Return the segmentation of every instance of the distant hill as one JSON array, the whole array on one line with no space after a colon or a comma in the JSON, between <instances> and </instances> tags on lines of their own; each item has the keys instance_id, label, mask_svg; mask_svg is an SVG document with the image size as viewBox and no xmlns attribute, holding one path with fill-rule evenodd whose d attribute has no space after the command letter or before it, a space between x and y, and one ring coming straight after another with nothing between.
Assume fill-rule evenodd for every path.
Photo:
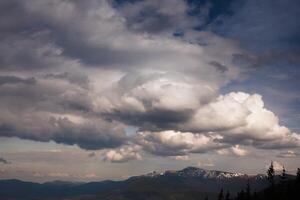
<instances>
[{"instance_id":1,"label":"distant hill","mask_svg":"<svg viewBox=\"0 0 300 200\"><path fill-rule=\"evenodd\" d=\"M207 197L210 199L216 199L217 195L221 189L228 191L233 195L245 188L248 181L250 183L252 191L259 191L268 187L268 183L264 175L249 176L245 174L208 170L192 167L188 167L178 171L167 171L163 173L153 172L145 175L135 176L123 181L107 181L83 183L76 183L60 181L48 182L43 184L27 182L16 180L0 180L0 199L3 200L53 200L63 199L74 200L78 199L83 200L92 200L96 199L107 200L175 200L179 199L190 200L201 200ZM293 178L291 175L289 178Z\"/></svg>"}]
</instances>

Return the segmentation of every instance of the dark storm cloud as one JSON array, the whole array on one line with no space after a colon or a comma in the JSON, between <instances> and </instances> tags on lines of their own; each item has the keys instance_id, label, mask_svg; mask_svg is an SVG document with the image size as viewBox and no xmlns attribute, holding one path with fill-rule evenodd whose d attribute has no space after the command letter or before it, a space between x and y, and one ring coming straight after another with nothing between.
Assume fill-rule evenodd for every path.
<instances>
[{"instance_id":1,"label":"dark storm cloud","mask_svg":"<svg viewBox=\"0 0 300 200\"><path fill-rule=\"evenodd\" d=\"M63 73L59 73L55 74L50 73L45 75L44 76L45 79L62 80L66 80L72 84L75 84L80 86L86 89L88 89L89 85L89 81L90 82L88 77L84 75L80 74L64 72Z\"/></svg>"},{"instance_id":2,"label":"dark storm cloud","mask_svg":"<svg viewBox=\"0 0 300 200\"><path fill-rule=\"evenodd\" d=\"M173 0L169 1L163 0L164 1L152 0L147 0L143 1L138 1L133 3L126 1L121 4L117 7L118 9L126 19L126 24L131 30L139 32L145 32L153 34L168 33L172 33L178 30L183 30L188 28L192 28L196 24L196 20L188 15L189 8L184 1L180 0Z\"/></svg>"},{"instance_id":3,"label":"dark storm cloud","mask_svg":"<svg viewBox=\"0 0 300 200\"><path fill-rule=\"evenodd\" d=\"M41 2L31 1L26 2L14 1L2 1L1 12L0 31L1 29L0 46L1 68L26 68L30 69L33 68L38 69L62 65L68 57L73 58L80 59L80 61L89 65L110 65L116 63L130 63L133 59L131 58L140 52L138 51L132 51L132 52L113 49L105 44L95 44L88 42L88 38L93 36L89 34L97 31L97 27L94 28L93 24L97 23L96 18L98 16L88 18L87 13L95 5L99 6L101 3L94 1L90 1L86 4L79 1L65 2L55 2L45 1ZM59 12L64 6L66 9L64 14L61 13L55 17L55 12ZM81 28L84 23L88 30ZM62 22L64 19L66 23Z\"/></svg>"},{"instance_id":4,"label":"dark storm cloud","mask_svg":"<svg viewBox=\"0 0 300 200\"><path fill-rule=\"evenodd\" d=\"M19 84L17 83L32 85L36 83L36 79L32 77L30 78L22 78L14 76L0 76L0 86L6 84Z\"/></svg>"},{"instance_id":5,"label":"dark storm cloud","mask_svg":"<svg viewBox=\"0 0 300 200\"><path fill-rule=\"evenodd\" d=\"M1 77L0 91L1 93L0 102L1 106L0 127L0 136L16 137L38 141L53 141L60 143L72 145L76 144L82 148L87 149L98 149L112 147L116 147L126 142L127 139L121 125L111 121L107 122L95 113L93 113L92 97L88 95L89 91L88 87L77 87L82 84L82 80L79 75L79 82L76 75L70 76L67 74L47 74L43 76L32 78L23 78L7 76ZM55 79L54 82L48 79Z\"/></svg>"},{"instance_id":6,"label":"dark storm cloud","mask_svg":"<svg viewBox=\"0 0 300 200\"><path fill-rule=\"evenodd\" d=\"M48 118L48 120L46 116L27 116L33 120L30 125L32 127L25 127L30 124L24 124L27 119L18 119L18 125L14 121L10 122L2 123L0 127L0 135L2 136L11 137L15 136L24 139L30 139L30 140L47 142L52 141L59 143L71 145L77 145L84 149L93 150L107 148L117 147L121 145L126 142L126 137L122 129L111 123L109 124L102 121L98 119L93 122L91 120L87 123L79 125L70 121L68 118L64 118L56 119L53 117Z\"/></svg>"},{"instance_id":7,"label":"dark storm cloud","mask_svg":"<svg viewBox=\"0 0 300 200\"><path fill-rule=\"evenodd\" d=\"M228 69L225 65L222 65L222 64L215 61L213 61L209 63L214 66L217 70L223 73L229 70Z\"/></svg>"},{"instance_id":8,"label":"dark storm cloud","mask_svg":"<svg viewBox=\"0 0 300 200\"><path fill-rule=\"evenodd\" d=\"M189 120L192 116L194 111L190 110L180 111L181 112L176 111L160 109L160 110L156 109L152 109L150 108L146 113L142 113L136 112L136 113L124 111L116 111L112 113L106 114L105 115L110 118L119 120L131 125L140 127L140 130L151 130L155 131L169 129L176 129L178 123L184 123Z\"/></svg>"}]
</instances>

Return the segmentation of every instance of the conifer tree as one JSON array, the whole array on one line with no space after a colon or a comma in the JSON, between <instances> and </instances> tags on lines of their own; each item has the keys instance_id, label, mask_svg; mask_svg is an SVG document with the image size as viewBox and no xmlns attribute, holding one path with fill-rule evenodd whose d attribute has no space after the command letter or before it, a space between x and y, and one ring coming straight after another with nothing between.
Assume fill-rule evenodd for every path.
<instances>
[{"instance_id":1,"label":"conifer tree","mask_svg":"<svg viewBox=\"0 0 300 200\"><path fill-rule=\"evenodd\" d=\"M251 195L251 191L250 186L249 179L248 179L246 187L245 199L248 200L250 200Z\"/></svg>"},{"instance_id":2,"label":"conifer tree","mask_svg":"<svg viewBox=\"0 0 300 200\"><path fill-rule=\"evenodd\" d=\"M228 190L227 189L226 197L225 195L225 200L230 200L230 194Z\"/></svg>"},{"instance_id":3,"label":"conifer tree","mask_svg":"<svg viewBox=\"0 0 300 200\"><path fill-rule=\"evenodd\" d=\"M300 168L297 168L297 174L296 178L297 182L300 182Z\"/></svg>"},{"instance_id":4,"label":"conifer tree","mask_svg":"<svg viewBox=\"0 0 300 200\"><path fill-rule=\"evenodd\" d=\"M245 200L245 194L244 190L242 190L237 194L237 198L235 199L240 200Z\"/></svg>"},{"instance_id":5,"label":"conifer tree","mask_svg":"<svg viewBox=\"0 0 300 200\"><path fill-rule=\"evenodd\" d=\"M287 177L285 167L283 166L281 177L281 180L284 181Z\"/></svg>"},{"instance_id":6,"label":"conifer tree","mask_svg":"<svg viewBox=\"0 0 300 200\"><path fill-rule=\"evenodd\" d=\"M224 200L224 197L223 190L222 188L219 194L218 199L219 200Z\"/></svg>"},{"instance_id":7,"label":"conifer tree","mask_svg":"<svg viewBox=\"0 0 300 200\"><path fill-rule=\"evenodd\" d=\"M267 178L271 185L274 185L274 181L275 173L273 163L273 162L272 160L269 168L267 172Z\"/></svg>"}]
</instances>

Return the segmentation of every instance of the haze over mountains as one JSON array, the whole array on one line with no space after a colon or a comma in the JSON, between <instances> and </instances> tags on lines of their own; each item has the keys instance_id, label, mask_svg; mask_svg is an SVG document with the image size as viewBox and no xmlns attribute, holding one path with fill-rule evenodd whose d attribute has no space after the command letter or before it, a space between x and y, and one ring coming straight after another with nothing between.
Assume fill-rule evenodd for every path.
<instances>
[{"instance_id":1,"label":"haze over mountains","mask_svg":"<svg viewBox=\"0 0 300 200\"><path fill-rule=\"evenodd\" d=\"M181 170L166 171L162 173L153 172L145 175L130 177L129 179L121 181L107 181L83 183L58 181L50 182L46 182L42 184L29 182L25 182L17 180L0 180L0 195L3 200L19 200L60 199L98 199L109 200L126 199L130 200L143 199L195 199L200 200L210 196L210 199L215 199L221 189L228 191L233 195L245 188L248 180L252 191L259 191L265 188L269 185L265 175L258 174L249 176L245 174L202 169L194 167L188 167ZM288 177L292 179L293 175Z\"/></svg>"}]
</instances>

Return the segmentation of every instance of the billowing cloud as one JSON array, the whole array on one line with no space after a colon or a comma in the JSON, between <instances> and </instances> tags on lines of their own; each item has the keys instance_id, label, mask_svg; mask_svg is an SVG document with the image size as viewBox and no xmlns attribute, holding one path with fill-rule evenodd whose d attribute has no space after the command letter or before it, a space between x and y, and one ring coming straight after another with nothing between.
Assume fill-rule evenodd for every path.
<instances>
[{"instance_id":1,"label":"billowing cloud","mask_svg":"<svg viewBox=\"0 0 300 200\"><path fill-rule=\"evenodd\" d=\"M231 147L231 150L235 155L240 156L246 156L249 152L246 150L239 147L241 146L237 145L233 146L235 147Z\"/></svg>"},{"instance_id":2,"label":"billowing cloud","mask_svg":"<svg viewBox=\"0 0 300 200\"><path fill-rule=\"evenodd\" d=\"M220 93L227 84L243 80L243 74L248 71L236 60L237 55L252 58L235 40L227 39L209 31L199 31L194 29L195 24L199 24L192 15L187 14L189 8L185 1L178 1L170 8L170 1L146 1L134 3L126 3L119 7L114 7L111 1L35 1L1 1L0 34L0 110L0 136L16 137L38 141L51 141L71 145L77 145L82 148L90 150L113 148L106 152L104 159L113 162L124 162L140 158L140 150L163 156L183 156L177 158L185 158L191 153L202 153L226 148L235 155L244 156L249 153L242 146L252 145L257 148L271 149L300 147L300 135L281 125L277 116L265 107L261 95L242 92ZM138 133L132 136L126 135L125 128L129 126L137 127ZM179 28L185 31L181 36L172 36ZM205 15L206 6L202 11Z\"/></svg>"},{"instance_id":3,"label":"billowing cloud","mask_svg":"<svg viewBox=\"0 0 300 200\"><path fill-rule=\"evenodd\" d=\"M104 157L103 160L105 161L109 161L115 163L120 163L127 162L131 160L138 160L142 159L141 155L137 151L141 148L138 146L125 146L118 149L110 150L104 153Z\"/></svg>"},{"instance_id":4,"label":"billowing cloud","mask_svg":"<svg viewBox=\"0 0 300 200\"><path fill-rule=\"evenodd\" d=\"M227 155L240 156L238 157L242 156L246 156L250 154L250 151L246 149L245 149L239 145L233 145L235 146L231 146L231 147L217 150L216 149L216 153L220 155Z\"/></svg>"},{"instance_id":5,"label":"billowing cloud","mask_svg":"<svg viewBox=\"0 0 300 200\"><path fill-rule=\"evenodd\" d=\"M261 96L257 94L250 95L246 93L238 92L219 96L217 99L199 109L195 114L193 118L181 127L184 129L201 132L215 132L223 136L224 140L231 143L238 141L250 144L249 143L261 148L271 148L275 146L280 147L295 146L299 146L299 136L295 133L291 132L288 128L279 125L279 120L272 112L264 108L264 103Z\"/></svg>"},{"instance_id":6,"label":"billowing cloud","mask_svg":"<svg viewBox=\"0 0 300 200\"><path fill-rule=\"evenodd\" d=\"M166 131L160 132L140 132L136 138L136 142L143 147L143 149L153 154L167 156L185 155L185 154L193 152L194 153L203 153L210 150L221 148L224 146L218 142L222 137L218 135L212 134L207 136L200 134L196 134L188 132Z\"/></svg>"},{"instance_id":7,"label":"billowing cloud","mask_svg":"<svg viewBox=\"0 0 300 200\"><path fill-rule=\"evenodd\" d=\"M94 116L88 113L93 108L92 98L87 89L79 87L75 84L71 83L66 80L57 80L53 81L47 79L37 78L35 84L6 84L1 86L0 90L2 94L0 100L2 113L0 117L0 136L14 136L26 139L30 139L38 141L48 141L52 140L59 143L70 144L77 144L83 148L90 149L96 149L106 147L111 147L118 146L123 143L126 139L122 124L117 124L112 121L107 121L99 117Z\"/></svg>"}]
</instances>

